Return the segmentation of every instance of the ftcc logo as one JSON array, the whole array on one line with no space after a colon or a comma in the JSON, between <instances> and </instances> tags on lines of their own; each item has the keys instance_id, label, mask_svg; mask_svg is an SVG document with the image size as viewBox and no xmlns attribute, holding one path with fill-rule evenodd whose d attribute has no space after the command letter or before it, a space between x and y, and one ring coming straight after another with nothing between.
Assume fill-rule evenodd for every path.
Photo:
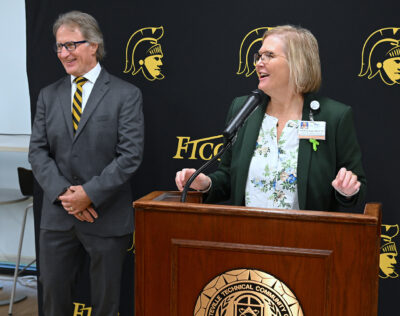
<instances>
[{"instance_id":1,"label":"ftcc logo","mask_svg":"<svg viewBox=\"0 0 400 316\"><path fill-rule=\"evenodd\" d=\"M362 61L361 70L359 74L360 77L367 76L368 79L372 79L379 74L383 82L388 85L400 84L400 28L392 27L380 29L372 33L367 39L364 44L361 57Z\"/></svg>"},{"instance_id":2,"label":"ftcc logo","mask_svg":"<svg viewBox=\"0 0 400 316\"><path fill-rule=\"evenodd\" d=\"M241 43L239 54L239 65L237 75L241 75L243 74L247 77L251 76L255 71L255 66L253 60L254 55L258 50L261 46L262 42L262 38L264 34L267 30L271 29L271 27L261 27L256 29L255 29L246 34Z\"/></svg>"},{"instance_id":3,"label":"ftcc logo","mask_svg":"<svg viewBox=\"0 0 400 316\"><path fill-rule=\"evenodd\" d=\"M394 237L396 237L399 233L399 224L393 225L385 225L381 224L381 241L380 262L379 264L380 268L380 272L379 274L380 278L398 278L398 275L395 270L395 266L397 263L396 259L398 255L396 244L393 241Z\"/></svg>"},{"instance_id":4,"label":"ftcc logo","mask_svg":"<svg viewBox=\"0 0 400 316\"><path fill-rule=\"evenodd\" d=\"M161 25L160 27L146 27L138 30L132 34L126 46L125 65L124 73L130 73L134 76L140 72L141 72L147 80L151 81L164 79L164 76L161 72L163 54L161 45L158 41L164 36L164 29Z\"/></svg>"},{"instance_id":5,"label":"ftcc logo","mask_svg":"<svg viewBox=\"0 0 400 316\"><path fill-rule=\"evenodd\" d=\"M216 136L209 137L198 139L191 139L191 137L183 136L177 136L178 141L177 150L175 155L172 159L186 159L195 160L199 158L203 160L209 160L216 156L221 148L223 144L223 135L218 135Z\"/></svg>"}]
</instances>

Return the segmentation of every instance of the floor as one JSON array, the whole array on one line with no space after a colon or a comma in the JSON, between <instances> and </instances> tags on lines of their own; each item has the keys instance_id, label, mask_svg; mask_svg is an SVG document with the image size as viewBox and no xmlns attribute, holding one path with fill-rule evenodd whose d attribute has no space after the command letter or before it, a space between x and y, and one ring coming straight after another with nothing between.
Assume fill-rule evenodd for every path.
<instances>
[{"instance_id":1,"label":"floor","mask_svg":"<svg viewBox=\"0 0 400 316\"><path fill-rule=\"evenodd\" d=\"M17 316L38 316L37 294L35 286L35 281L30 277L22 277L20 281L17 284L16 294L27 295L27 298L17 303L14 303L13 308L12 315ZM12 286L12 276L4 275L0 275L0 284L4 287L0 291L0 301L9 300ZM0 316L8 316L9 304L0 306ZM27 285L23 285L24 282Z\"/></svg>"}]
</instances>

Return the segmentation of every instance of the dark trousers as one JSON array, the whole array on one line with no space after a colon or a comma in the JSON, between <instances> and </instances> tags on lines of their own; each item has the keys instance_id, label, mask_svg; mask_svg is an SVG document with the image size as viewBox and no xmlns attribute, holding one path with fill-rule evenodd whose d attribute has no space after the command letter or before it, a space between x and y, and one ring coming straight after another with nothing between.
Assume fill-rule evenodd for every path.
<instances>
[{"instance_id":1,"label":"dark trousers","mask_svg":"<svg viewBox=\"0 0 400 316\"><path fill-rule=\"evenodd\" d=\"M90 276L91 288L92 316L118 316L120 292L120 284L124 259L129 245L129 235L118 237L102 237L84 234L73 229L69 231L58 231L40 230L40 278L43 288L43 308L45 316L73 316L73 309L72 294L78 272L82 269L85 252L90 256Z\"/></svg>"}]
</instances>

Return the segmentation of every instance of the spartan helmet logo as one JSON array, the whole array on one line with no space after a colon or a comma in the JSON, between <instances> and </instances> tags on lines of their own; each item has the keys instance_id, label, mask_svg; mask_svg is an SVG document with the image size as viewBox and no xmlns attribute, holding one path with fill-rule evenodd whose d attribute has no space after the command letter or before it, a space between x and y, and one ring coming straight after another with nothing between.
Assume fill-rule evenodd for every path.
<instances>
[{"instance_id":1,"label":"spartan helmet logo","mask_svg":"<svg viewBox=\"0 0 400 316\"><path fill-rule=\"evenodd\" d=\"M381 245L380 262L379 264L380 268L380 272L379 274L380 278L396 278L399 276L395 271L395 266L397 263L396 257L398 256L396 245L392 240L395 236L397 236L399 232L399 225L381 225Z\"/></svg>"},{"instance_id":2,"label":"spartan helmet logo","mask_svg":"<svg viewBox=\"0 0 400 316\"><path fill-rule=\"evenodd\" d=\"M388 85L400 84L400 28L391 27L389 28L383 28L372 33L365 42L362 52L362 63L359 75L361 77L368 75L368 79L372 79L378 74L379 74L384 83Z\"/></svg>"},{"instance_id":3,"label":"spartan helmet logo","mask_svg":"<svg viewBox=\"0 0 400 316\"><path fill-rule=\"evenodd\" d=\"M130 73L134 76L141 71L148 81L160 80L164 79L164 75L161 72L163 54L161 46L158 42L160 38L164 35L164 30L162 26L158 27L148 27L138 30L132 34L126 46L126 60L124 73Z\"/></svg>"},{"instance_id":4,"label":"spartan helmet logo","mask_svg":"<svg viewBox=\"0 0 400 316\"><path fill-rule=\"evenodd\" d=\"M236 298L235 302L234 303L234 311L235 309L234 315L237 316L264 316L264 308L264 304L257 296L249 294L245 294ZM269 316L270 315L265 315L265 316Z\"/></svg>"},{"instance_id":5,"label":"spartan helmet logo","mask_svg":"<svg viewBox=\"0 0 400 316\"><path fill-rule=\"evenodd\" d=\"M256 53L261 45L263 34L272 27L261 27L251 31L246 35L242 41L239 52L239 65L237 75L241 75L243 74L247 77L251 76L255 71L255 66L253 60L254 53Z\"/></svg>"}]
</instances>

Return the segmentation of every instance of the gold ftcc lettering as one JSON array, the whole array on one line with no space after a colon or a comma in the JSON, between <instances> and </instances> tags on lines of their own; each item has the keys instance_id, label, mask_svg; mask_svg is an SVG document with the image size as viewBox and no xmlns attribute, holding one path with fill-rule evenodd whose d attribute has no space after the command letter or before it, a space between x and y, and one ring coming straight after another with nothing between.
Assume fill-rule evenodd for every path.
<instances>
[{"instance_id":1,"label":"gold ftcc lettering","mask_svg":"<svg viewBox=\"0 0 400 316\"><path fill-rule=\"evenodd\" d=\"M389 278L398 278L399 276L395 270L395 266L397 263L396 259L398 255L396 244L393 242L393 238L399 234L399 224L393 225L387 225L381 224L381 242L380 261L379 266L380 268L379 277L384 279Z\"/></svg>"},{"instance_id":2,"label":"gold ftcc lettering","mask_svg":"<svg viewBox=\"0 0 400 316\"><path fill-rule=\"evenodd\" d=\"M253 30L246 34L241 43L239 51L239 65L238 70L236 74L240 75L244 74L247 77L251 76L255 71L255 66L253 62L253 55L257 52L260 47L262 43L262 38L264 34L267 30L271 29L271 27L261 27Z\"/></svg>"},{"instance_id":3,"label":"gold ftcc lettering","mask_svg":"<svg viewBox=\"0 0 400 316\"><path fill-rule=\"evenodd\" d=\"M85 304L79 303L73 303L74 305L74 311L73 316L91 316L92 308L90 307L85 307Z\"/></svg>"},{"instance_id":4,"label":"gold ftcc lettering","mask_svg":"<svg viewBox=\"0 0 400 316\"><path fill-rule=\"evenodd\" d=\"M379 74L380 77L383 82L388 85L400 84L400 27L388 27L377 30L370 35L365 42L362 50L361 63L361 70L359 74L360 77L367 76L368 79L372 79Z\"/></svg>"},{"instance_id":5,"label":"gold ftcc lettering","mask_svg":"<svg viewBox=\"0 0 400 316\"><path fill-rule=\"evenodd\" d=\"M129 39L126 46L125 57L125 66L124 73L130 73L134 76L140 72L142 73L147 80L151 81L164 79L164 76L161 72L163 53L161 45L158 41L164 36L164 30L163 25L159 27L145 27L134 32Z\"/></svg>"},{"instance_id":6,"label":"gold ftcc lettering","mask_svg":"<svg viewBox=\"0 0 400 316\"><path fill-rule=\"evenodd\" d=\"M187 158L191 160L195 160L199 158L203 160L209 160L218 153L220 149L224 142L216 142L216 140L222 140L223 136L221 135L211 137L193 140L191 140L191 137L183 136L177 136L178 141L177 150L175 155L172 159L183 159Z\"/></svg>"},{"instance_id":7,"label":"gold ftcc lettering","mask_svg":"<svg viewBox=\"0 0 400 316\"><path fill-rule=\"evenodd\" d=\"M85 304L81 303L75 303L74 301L74 309L73 316L91 316L92 308L93 307L85 307ZM118 313L118 316L121 314L119 313Z\"/></svg>"}]
</instances>

